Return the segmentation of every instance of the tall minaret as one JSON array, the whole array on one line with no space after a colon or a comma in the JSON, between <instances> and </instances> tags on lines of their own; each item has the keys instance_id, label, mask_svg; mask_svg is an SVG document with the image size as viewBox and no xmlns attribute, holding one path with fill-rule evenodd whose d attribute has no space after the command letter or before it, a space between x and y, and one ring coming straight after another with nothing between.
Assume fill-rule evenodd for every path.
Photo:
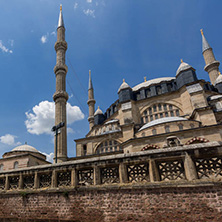
<instances>
[{"instance_id":1,"label":"tall minaret","mask_svg":"<svg viewBox=\"0 0 222 222\"><path fill-rule=\"evenodd\" d=\"M62 162L67 160L67 131L66 122L67 124L66 117L66 103L68 99L68 95L66 91L66 74L68 70L68 69L65 63L65 55L67 48L67 43L65 40L65 30L63 18L62 13L62 7L60 4L60 12L57 31L57 40L55 44L56 58L56 65L54 68L54 72L56 76L56 91L53 96L53 98L55 102L55 125L57 125L61 122L65 122L65 127L61 128L57 138L57 163ZM55 150L56 152L56 148L55 146ZM56 147L56 142L55 145Z\"/></svg>"},{"instance_id":2,"label":"tall minaret","mask_svg":"<svg viewBox=\"0 0 222 222\"><path fill-rule=\"evenodd\" d=\"M91 130L94 125L94 118L95 106L94 91L92 83L91 74L91 70L89 70L89 79L88 94L88 99L87 103L89 108L89 116L88 118L90 130Z\"/></svg>"},{"instance_id":3,"label":"tall minaret","mask_svg":"<svg viewBox=\"0 0 222 222\"><path fill-rule=\"evenodd\" d=\"M213 51L206 39L203 33L203 31L201 28L202 40L202 51L206 66L204 67L205 71L207 71L209 75L211 83L214 85L217 78L219 74L219 68L220 62L218 61L216 61Z\"/></svg>"}]
</instances>

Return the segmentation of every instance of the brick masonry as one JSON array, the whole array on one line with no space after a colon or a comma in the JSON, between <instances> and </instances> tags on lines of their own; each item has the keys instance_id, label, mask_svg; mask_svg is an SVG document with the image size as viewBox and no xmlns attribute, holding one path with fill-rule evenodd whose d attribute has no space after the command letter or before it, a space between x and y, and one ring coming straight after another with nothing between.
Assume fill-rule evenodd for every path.
<instances>
[{"instance_id":1,"label":"brick masonry","mask_svg":"<svg viewBox=\"0 0 222 222\"><path fill-rule=\"evenodd\" d=\"M11 221L12 222L22 221L27 222L53 222L58 221L63 222L67 221L78 222L103 222L127 221L131 222L164 221L205 221L222 221L222 185L215 185L188 187L176 187L154 188L148 187L120 188L110 188L106 189L98 188L86 188L78 190L51 191L44 191L33 193L20 192L14 193L6 193L0 195L0 221L5 222Z\"/></svg>"}]
</instances>

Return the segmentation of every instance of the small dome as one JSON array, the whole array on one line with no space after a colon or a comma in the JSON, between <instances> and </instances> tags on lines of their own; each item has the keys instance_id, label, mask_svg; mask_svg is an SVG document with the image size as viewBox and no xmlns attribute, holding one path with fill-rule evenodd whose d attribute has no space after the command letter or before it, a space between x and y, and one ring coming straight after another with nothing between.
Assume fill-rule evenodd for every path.
<instances>
[{"instance_id":1,"label":"small dome","mask_svg":"<svg viewBox=\"0 0 222 222\"><path fill-rule=\"evenodd\" d=\"M25 145L18 146L11 150L13 151L10 152L17 151L24 151L33 152L37 152L38 154L39 151L33 147L29 145L25 144Z\"/></svg>"},{"instance_id":2,"label":"small dome","mask_svg":"<svg viewBox=\"0 0 222 222\"><path fill-rule=\"evenodd\" d=\"M181 60L181 63L177 70L176 75L176 76L180 74L178 73L182 73L180 72L185 71L189 69L193 69L193 67L186 63Z\"/></svg>"},{"instance_id":3,"label":"small dome","mask_svg":"<svg viewBox=\"0 0 222 222\"><path fill-rule=\"evenodd\" d=\"M97 115L98 115L101 114L99 115L103 114L102 110L98 107L95 113L94 112L94 116Z\"/></svg>"},{"instance_id":4,"label":"small dome","mask_svg":"<svg viewBox=\"0 0 222 222\"><path fill-rule=\"evenodd\" d=\"M125 81L124 79L123 82L119 88L118 91L118 93L122 90L124 89L131 88Z\"/></svg>"},{"instance_id":5,"label":"small dome","mask_svg":"<svg viewBox=\"0 0 222 222\"><path fill-rule=\"evenodd\" d=\"M215 82L215 85L221 83L222 83L222 75L220 73Z\"/></svg>"}]
</instances>

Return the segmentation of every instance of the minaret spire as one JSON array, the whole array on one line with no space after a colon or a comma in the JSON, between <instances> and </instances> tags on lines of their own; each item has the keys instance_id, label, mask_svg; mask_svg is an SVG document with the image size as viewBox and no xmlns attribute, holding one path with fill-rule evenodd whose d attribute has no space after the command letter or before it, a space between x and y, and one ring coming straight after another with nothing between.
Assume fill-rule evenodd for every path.
<instances>
[{"instance_id":1,"label":"minaret spire","mask_svg":"<svg viewBox=\"0 0 222 222\"><path fill-rule=\"evenodd\" d=\"M95 102L96 102L94 98L94 91L92 81L91 74L91 70L89 70L89 79L88 94L88 99L87 103L89 108L89 115L88 119L89 125L90 131L94 125L94 120L95 106Z\"/></svg>"},{"instance_id":2,"label":"minaret spire","mask_svg":"<svg viewBox=\"0 0 222 222\"><path fill-rule=\"evenodd\" d=\"M206 72L208 72L210 79L212 84L215 85L215 82L218 76L220 62L218 61L216 61L213 51L211 47L207 41L203 33L203 31L201 28L202 42L202 53L206 64L204 68Z\"/></svg>"},{"instance_id":3,"label":"minaret spire","mask_svg":"<svg viewBox=\"0 0 222 222\"><path fill-rule=\"evenodd\" d=\"M211 48L204 35L203 30L204 29L199 30L201 31L202 39L202 53L206 50L211 49Z\"/></svg>"},{"instance_id":4,"label":"minaret spire","mask_svg":"<svg viewBox=\"0 0 222 222\"><path fill-rule=\"evenodd\" d=\"M60 12L58 25L57 32L57 40L55 44L56 58L56 64L54 68L54 72L56 76L56 91L53 96L53 98L55 102L55 125L57 125L62 122L64 122L66 126L61 128L57 138L57 158L58 162L62 162L67 160L67 134L66 107L66 103L68 99L68 95L66 91L66 74L68 70L68 69L65 63L65 55L67 48L67 44L65 40L65 30L63 18L62 13L62 8L60 5ZM56 142L55 144L55 153L56 151Z\"/></svg>"},{"instance_id":5,"label":"minaret spire","mask_svg":"<svg viewBox=\"0 0 222 222\"><path fill-rule=\"evenodd\" d=\"M64 24L62 12L62 5L60 5L60 11L58 24L58 28L62 26L63 28L64 26Z\"/></svg>"}]
</instances>

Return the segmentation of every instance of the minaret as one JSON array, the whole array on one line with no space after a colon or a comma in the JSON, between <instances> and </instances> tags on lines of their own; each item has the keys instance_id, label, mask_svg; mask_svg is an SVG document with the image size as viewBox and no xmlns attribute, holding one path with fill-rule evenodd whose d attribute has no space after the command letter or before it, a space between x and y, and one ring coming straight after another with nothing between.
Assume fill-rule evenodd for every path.
<instances>
[{"instance_id":1,"label":"minaret","mask_svg":"<svg viewBox=\"0 0 222 222\"><path fill-rule=\"evenodd\" d=\"M210 79L211 83L214 85L215 85L215 81L217 78L219 74L219 68L220 62L218 61L216 61L213 51L206 39L203 33L203 31L201 28L202 40L202 52L205 62L206 66L204 68L206 72L208 72Z\"/></svg>"},{"instance_id":2,"label":"minaret","mask_svg":"<svg viewBox=\"0 0 222 222\"><path fill-rule=\"evenodd\" d=\"M53 98L55 102L55 125L57 125L61 122L65 122L65 126L61 128L57 138L57 159L58 163L62 162L67 160L67 129L66 122L67 124L66 117L66 103L68 99L68 95L66 91L66 74L68 70L68 69L65 63L65 55L67 48L67 43L65 40L65 30L62 12L62 7L60 4L60 12L58 25L57 32L57 40L55 44L56 58L56 65L54 68L54 72L56 76L56 92L54 93ZM56 151L56 146L55 149Z\"/></svg>"},{"instance_id":3,"label":"minaret","mask_svg":"<svg viewBox=\"0 0 222 222\"><path fill-rule=\"evenodd\" d=\"M94 91L92 83L91 74L91 70L89 70L89 79L88 94L88 99L87 103L89 108L89 118L88 116L89 125L90 131L94 125L94 118L95 106Z\"/></svg>"}]
</instances>

